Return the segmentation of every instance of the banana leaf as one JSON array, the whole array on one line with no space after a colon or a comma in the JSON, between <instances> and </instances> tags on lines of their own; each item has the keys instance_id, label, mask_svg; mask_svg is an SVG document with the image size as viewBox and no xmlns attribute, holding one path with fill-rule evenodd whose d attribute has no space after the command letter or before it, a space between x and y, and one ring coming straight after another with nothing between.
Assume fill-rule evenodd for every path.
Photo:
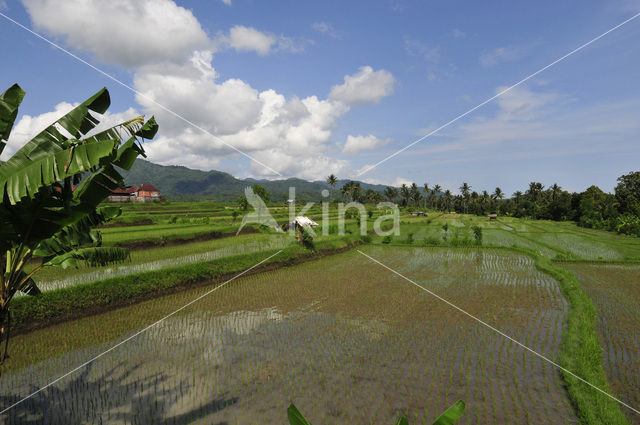
<instances>
[{"instance_id":1,"label":"banana leaf","mask_svg":"<svg viewBox=\"0 0 640 425\"><path fill-rule=\"evenodd\" d=\"M1 154L6 144L4 141L8 139L18 113L18 109L24 97L25 93L18 84L14 84L1 95L0 96L0 154Z\"/></svg>"},{"instance_id":2,"label":"banana leaf","mask_svg":"<svg viewBox=\"0 0 640 425\"><path fill-rule=\"evenodd\" d=\"M130 258L129 250L125 248L113 247L92 247L88 248L77 249L54 257L43 264L46 266L57 266L66 269L72 267L78 267L81 263L92 267L97 266L101 266L123 262Z\"/></svg>"}]
</instances>

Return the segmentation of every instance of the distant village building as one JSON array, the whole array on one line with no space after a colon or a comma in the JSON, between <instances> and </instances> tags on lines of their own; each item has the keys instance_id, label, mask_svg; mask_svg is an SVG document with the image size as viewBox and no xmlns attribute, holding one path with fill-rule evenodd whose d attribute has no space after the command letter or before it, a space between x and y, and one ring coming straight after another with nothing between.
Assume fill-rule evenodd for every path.
<instances>
[{"instance_id":1,"label":"distant village building","mask_svg":"<svg viewBox=\"0 0 640 425\"><path fill-rule=\"evenodd\" d=\"M131 186L124 189L119 188L112 191L111 195L107 198L109 202L151 202L157 200L165 200L164 196L160 195L159 191L153 184L142 184L139 186Z\"/></svg>"},{"instance_id":2,"label":"distant village building","mask_svg":"<svg viewBox=\"0 0 640 425\"><path fill-rule=\"evenodd\" d=\"M489 214L488 217L490 221L493 220L497 220L497 216L498 218L497 214Z\"/></svg>"}]
</instances>

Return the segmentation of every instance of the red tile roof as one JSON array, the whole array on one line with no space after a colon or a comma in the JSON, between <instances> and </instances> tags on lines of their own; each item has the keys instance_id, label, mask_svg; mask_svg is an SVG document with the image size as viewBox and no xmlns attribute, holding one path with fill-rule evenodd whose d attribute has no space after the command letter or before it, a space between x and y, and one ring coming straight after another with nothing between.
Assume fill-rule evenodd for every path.
<instances>
[{"instance_id":1,"label":"red tile roof","mask_svg":"<svg viewBox=\"0 0 640 425\"><path fill-rule=\"evenodd\" d=\"M142 184L139 189L140 191L159 192L159 191L154 185L150 184Z\"/></svg>"}]
</instances>

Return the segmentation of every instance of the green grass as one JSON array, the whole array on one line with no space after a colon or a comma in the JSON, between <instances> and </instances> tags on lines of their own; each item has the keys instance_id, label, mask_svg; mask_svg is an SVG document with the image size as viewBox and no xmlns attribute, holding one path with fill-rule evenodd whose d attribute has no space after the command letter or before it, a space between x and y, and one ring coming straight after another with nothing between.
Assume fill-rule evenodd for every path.
<instances>
[{"instance_id":1,"label":"green grass","mask_svg":"<svg viewBox=\"0 0 640 425\"><path fill-rule=\"evenodd\" d=\"M277 250L269 250L241 255L236 255L205 262L194 263L163 269L79 284L46 291L36 297L17 297L12 302L12 325L17 328L24 327L35 322L45 323L57 318L98 309L103 309L111 305L134 302L135 298L146 298L182 287L188 287L201 282L220 279L231 274L242 272L279 251ZM284 248L280 253L263 264L286 263L312 257L346 247L358 240L355 236L347 237L327 237L317 242L314 251L310 251L297 244Z\"/></svg>"}]
</instances>

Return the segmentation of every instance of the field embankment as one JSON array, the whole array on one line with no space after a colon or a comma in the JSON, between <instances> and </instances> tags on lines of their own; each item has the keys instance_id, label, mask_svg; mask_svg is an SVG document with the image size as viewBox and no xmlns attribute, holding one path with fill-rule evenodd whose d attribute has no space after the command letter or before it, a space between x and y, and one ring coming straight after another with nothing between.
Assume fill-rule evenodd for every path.
<instances>
[{"instance_id":1,"label":"field embankment","mask_svg":"<svg viewBox=\"0 0 640 425\"><path fill-rule=\"evenodd\" d=\"M83 283L46 291L36 297L19 297L14 300L12 306L12 332L19 333L39 328L72 319L98 313L192 287L222 282L251 267L279 251L275 249L246 254L230 256L209 261L194 263ZM359 240L354 237L331 238L316 245L315 250L309 250L296 244L282 248L279 254L251 270L248 275L319 258L348 249L358 244Z\"/></svg>"}]
</instances>

